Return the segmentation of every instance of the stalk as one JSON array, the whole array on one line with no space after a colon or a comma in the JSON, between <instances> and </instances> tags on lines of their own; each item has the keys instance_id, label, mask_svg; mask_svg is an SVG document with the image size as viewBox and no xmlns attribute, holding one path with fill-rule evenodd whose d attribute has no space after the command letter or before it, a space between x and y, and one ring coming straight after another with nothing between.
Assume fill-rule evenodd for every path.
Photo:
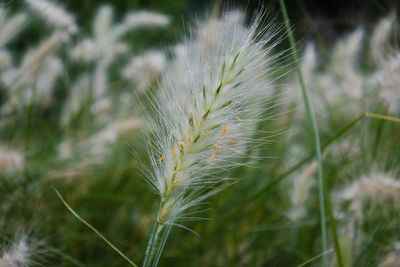
<instances>
[{"instance_id":1,"label":"stalk","mask_svg":"<svg viewBox=\"0 0 400 267\"><path fill-rule=\"evenodd\" d=\"M167 240L172 224L164 225L166 224L160 221L160 215L162 211L165 202L163 201L160 205L160 210L159 208L158 216L155 223L147 245L143 267L153 266L157 266L159 260L161 256Z\"/></svg>"},{"instance_id":2,"label":"stalk","mask_svg":"<svg viewBox=\"0 0 400 267\"><path fill-rule=\"evenodd\" d=\"M323 170L320 140L316 118L309 97L299 64L299 58L296 49L294 37L291 29L290 22L284 2L284 0L280 0L280 3L285 22L286 30L287 30L292 53L296 66L298 77L302 90L303 97L309 119L311 123L315 141L315 149L318 166L318 179L319 193L320 211L321 223L322 245L323 253L327 251L327 242L326 221L325 216L326 212L325 207L328 206L328 213L333 236L337 262L339 267L343 266L342 257L337 234L336 223L334 218L329 194L326 182L323 176ZM328 267L328 261L327 254L323 254L323 266Z\"/></svg>"},{"instance_id":3,"label":"stalk","mask_svg":"<svg viewBox=\"0 0 400 267\"><path fill-rule=\"evenodd\" d=\"M145 258L143 264L144 267L152 266L152 264L155 260L156 253L155 252L157 248L157 244L159 241L160 233L163 229L163 225L159 223L158 219L153 228L148 244L146 250Z\"/></svg>"}]
</instances>

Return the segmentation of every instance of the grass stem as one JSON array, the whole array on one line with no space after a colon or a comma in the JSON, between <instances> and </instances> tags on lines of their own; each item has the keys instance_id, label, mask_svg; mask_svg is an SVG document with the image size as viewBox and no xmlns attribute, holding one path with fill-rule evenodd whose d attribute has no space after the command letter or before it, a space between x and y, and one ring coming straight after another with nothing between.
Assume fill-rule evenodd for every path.
<instances>
[{"instance_id":1,"label":"grass stem","mask_svg":"<svg viewBox=\"0 0 400 267\"><path fill-rule=\"evenodd\" d=\"M78 215L67 203L58 191L54 188L53 189L62 202L69 211L79 220L93 231L102 239L114 250L121 256L132 266L137 267L137 265L132 261L114 245L103 235L95 228L90 224Z\"/></svg>"},{"instance_id":2,"label":"grass stem","mask_svg":"<svg viewBox=\"0 0 400 267\"><path fill-rule=\"evenodd\" d=\"M143 267L147 267L151 266L156 267L162 254L164 248L172 226L172 223L167 225L164 223L160 222L159 216L157 216L155 224L152 232L146 249L145 258L143 262ZM161 212L165 202L161 202L160 207L158 214Z\"/></svg>"},{"instance_id":3,"label":"grass stem","mask_svg":"<svg viewBox=\"0 0 400 267\"><path fill-rule=\"evenodd\" d=\"M318 166L318 179L319 191L320 213L321 223L322 245L322 250L323 252L327 251L327 239L325 214L326 212L325 205L328 205L328 213L335 246L335 250L338 264L339 267L343 267L341 252L338 241L336 225L332 210L330 203L330 198L327 202L326 199L330 197L327 186L323 176L323 171L320 140L316 118L312 107L302 74L300 67L298 54L297 53L295 42L285 4L283 0L279 0L285 23L286 30L287 30L292 53L296 66L298 77L302 90L303 97L307 112L308 117L311 123L315 141L315 149ZM323 266L328 266L328 261L327 254L322 254Z\"/></svg>"}]
</instances>

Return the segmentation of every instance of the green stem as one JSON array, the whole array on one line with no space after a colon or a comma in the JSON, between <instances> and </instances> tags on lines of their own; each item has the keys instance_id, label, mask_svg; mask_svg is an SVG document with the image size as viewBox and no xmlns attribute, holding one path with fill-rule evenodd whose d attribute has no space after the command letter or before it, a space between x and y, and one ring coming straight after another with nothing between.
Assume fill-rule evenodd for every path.
<instances>
[{"instance_id":1,"label":"green stem","mask_svg":"<svg viewBox=\"0 0 400 267\"><path fill-rule=\"evenodd\" d=\"M162 226L157 219L150 237L146 250L145 258L143 263L143 267L151 266L151 265L154 260L156 248L159 236L160 231L162 231Z\"/></svg>"},{"instance_id":2,"label":"green stem","mask_svg":"<svg viewBox=\"0 0 400 267\"><path fill-rule=\"evenodd\" d=\"M153 267L156 267L158 264L159 260L161 256L165 245L171 229L172 228L172 224L168 224L162 234L162 236L159 247L158 247L156 256L155 257L153 263Z\"/></svg>"},{"instance_id":3,"label":"green stem","mask_svg":"<svg viewBox=\"0 0 400 267\"><path fill-rule=\"evenodd\" d=\"M162 254L164 248L172 226L172 222L167 224L160 221L160 215L165 203L161 201L160 207L157 218L150 237L146 250L145 257L143 264L143 267L147 267L151 266L156 267Z\"/></svg>"},{"instance_id":4,"label":"green stem","mask_svg":"<svg viewBox=\"0 0 400 267\"><path fill-rule=\"evenodd\" d=\"M320 140L316 118L312 107L302 74L300 66L294 38L291 28L290 22L285 5L283 0L280 0L280 3L285 22L285 26L287 31L291 48L291 52L295 62L299 81L302 89L303 97L307 112L308 118L311 123L315 141L315 149L318 166L318 176L319 194L322 241L322 251L326 252L328 247L327 242L326 224L325 215L325 205L328 204L328 210L331 228L333 235L338 265L339 267L343 266L342 258L337 235L336 225L330 203L330 199L326 202L325 198L329 198L328 189L323 176L323 172ZM328 266L328 259L327 254L323 254L323 266Z\"/></svg>"},{"instance_id":5,"label":"green stem","mask_svg":"<svg viewBox=\"0 0 400 267\"><path fill-rule=\"evenodd\" d=\"M380 140L384 126L385 120L379 120L374 143L372 155L374 161L375 157L376 158L377 153Z\"/></svg>"},{"instance_id":6,"label":"green stem","mask_svg":"<svg viewBox=\"0 0 400 267\"><path fill-rule=\"evenodd\" d=\"M69 211L79 220L93 231L115 251L121 256L132 266L137 267L137 265L131 260L114 245L103 235L94 227L85 220L77 213L70 207L58 191L54 188L53 189L62 202Z\"/></svg>"},{"instance_id":7,"label":"green stem","mask_svg":"<svg viewBox=\"0 0 400 267\"><path fill-rule=\"evenodd\" d=\"M384 115L372 113L367 112L367 113L364 114L364 116L377 119L381 119L383 120L395 122L400 123L400 118L390 116L386 115Z\"/></svg>"}]
</instances>

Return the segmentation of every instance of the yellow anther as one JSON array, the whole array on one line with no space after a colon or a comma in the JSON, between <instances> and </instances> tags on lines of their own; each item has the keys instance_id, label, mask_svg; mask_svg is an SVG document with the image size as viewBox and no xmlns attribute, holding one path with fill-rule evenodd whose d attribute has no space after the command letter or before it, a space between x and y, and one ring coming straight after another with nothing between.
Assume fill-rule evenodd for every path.
<instances>
[{"instance_id":1,"label":"yellow anther","mask_svg":"<svg viewBox=\"0 0 400 267\"><path fill-rule=\"evenodd\" d=\"M216 155L216 151L214 149L214 151L209 159L209 161L212 161Z\"/></svg>"},{"instance_id":2,"label":"yellow anther","mask_svg":"<svg viewBox=\"0 0 400 267\"><path fill-rule=\"evenodd\" d=\"M227 125L225 124L224 123L222 131L220 135L221 136L225 135L227 132Z\"/></svg>"},{"instance_id":3,"label":"yellow anther","mask_svg":"<svg viewBox=\"0 0 400 267\"><path fill-rule=\"evenodd\" d=\"M182 179L178 179L172 182L173 185L174 183L174 185L179 183L183 181Z\"/></svg>"},{"instance_id":4,"label":"yellow anther","mask_svg":"<svg viewBox=\"0 0 400 267\"><path fill-rule=\"evenodd\" d=\"M177 143L177 144L182 152L183 152L183 148L181 144L179 143Z\"/></svg>"},{"instance_id":5,"label":"yellow anther","mask_svg":"<svg viewBox=\"0 0 400 267\"><path fill-rule=\"evenodd\" d=\"M177 167L176 167L173 173L173 175L177 175L175 174L181 169Z\"/></svg>"},{"instance_id":6,"label":"yellow anther","mask_svg":"<svg viewBox=\"0 0 400 267\"><path fill-rule=\"evenodd\" d=\"M213 147L215 151L217 150L221 150L222 148L215 144L214 143Z\"/></svg>"},{"instance_id":7,"label":"yellow anther","mask_svg":"<svg viewBox=\"0 0 400 267\"><path fill-rule=\"evenodd\" d=\"M211 161L215 158L216 154L217 149L218 150L221 150L222 148L215 144L213 146L214 150L210 158L209 157L209 161Z\"/></svg>"},{"instance_id":8,"label":"yellow anther","mask_svg":"<svg viewBox=\"0 0 400 267\"><path fill-rule=\"evenodd\" d=\"M176 146L174 146L172 151L172 155L175 156L176 152Z\"/></svg>"},{"instance_id":9,"label":"yellow anther","mask_svg":"<svg viewBox=\"0 0 400 267\"><path fill-rule=\"evenodd\" d=\"M192 143L192 140L189 136L188 139L189 143Z\"/></svg>"},{"instance_id":10,"label":"yellow anther","mask_svg":"<svg viewBox=\"0 0 400 267\"><path fill-rule=\"evenodd\" d=\"M159 164L160 163L164 160L164 155L160 155L162 156L158 159Z\"/></svg>"}]
</instances>

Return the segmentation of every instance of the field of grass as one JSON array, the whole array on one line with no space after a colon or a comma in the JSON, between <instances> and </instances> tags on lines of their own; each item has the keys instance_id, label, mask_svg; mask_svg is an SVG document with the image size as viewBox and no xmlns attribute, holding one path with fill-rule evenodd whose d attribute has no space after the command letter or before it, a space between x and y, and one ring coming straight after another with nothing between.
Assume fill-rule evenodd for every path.
<instances>
[{"instance_id":1,"label":"field of grass","mask_svg":"<svg viewBox=\"0 0 400 267\"><path fill-rule=\"evenodd\" d=\"M298 40L290 9L285 14L284 1L280 1L280 9L267 16L259 10L225 11L216 5L205 15L184 17L183 27L180 15L137 10L115 11L111 5L99 6L87 25L82 25L66 7L49 0L26 0L17 4L0 4L0 267L27 266L260 266L400 266L400 76L399 22L393 12L368 25L355 25L351 31L335 37L335 42L324 42L322 34L310 40ZM183 1L168 9L178 13L185 5ZM159 235L152 233L153 228L160 229Z\"/></svg>"}]
</instances>

